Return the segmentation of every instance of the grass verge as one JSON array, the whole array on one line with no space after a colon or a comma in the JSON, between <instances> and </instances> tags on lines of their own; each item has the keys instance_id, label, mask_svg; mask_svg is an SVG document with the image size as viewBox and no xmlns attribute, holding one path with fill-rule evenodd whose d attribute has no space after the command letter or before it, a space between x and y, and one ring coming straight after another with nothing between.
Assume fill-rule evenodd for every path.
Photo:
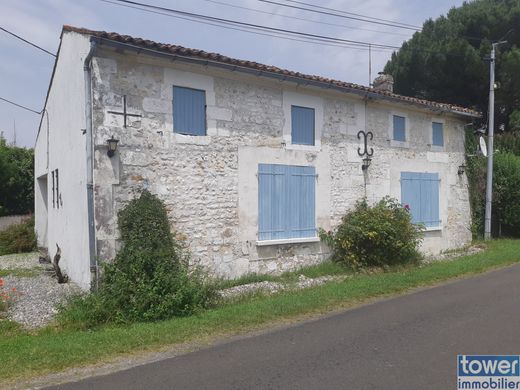
<instances>
[{"instance_id":1,"label":"grass verge","mask_svg":"<svg viewBox=\"0 0 520 390\"><path fill-rule=\"evenodd\" d=\"M416 287L432 285L447 280L481 272L515 263L520 261L520 240L498 240L490 243L488 250L474 255L459 258L454 261L447 261L371 275L356 275L343 282L335 282L305 290L285 292L275 296L254 296L243 302L225 305L193 316L154 323L141 323L124 326L109 326L89 331L82 331L70 329L47 328L34 333L27 333L8 323L4 326L0 320L0 361L2 365L0 372L0 383L62 370L70 367L106 361L122 355L140 353L180 343L197 343L210 341L222 336L257 329L275 323L279 323L358 304L374 298L401 293Z\"/></svg>"}]
</instances>

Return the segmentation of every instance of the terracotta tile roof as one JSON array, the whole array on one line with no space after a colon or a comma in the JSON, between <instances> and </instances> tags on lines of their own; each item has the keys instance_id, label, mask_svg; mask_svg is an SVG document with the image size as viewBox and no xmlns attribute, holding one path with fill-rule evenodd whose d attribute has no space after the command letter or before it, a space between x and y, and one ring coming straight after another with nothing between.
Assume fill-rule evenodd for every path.
<instances>
[{"instance_id":1,"label":"terracotta tile roof","mask_svg":"<svg viewBox=\"0 0 520 390\"><path fill-rule=\"evenodd\" d=\"M352 93L366 93L375 98L380 98L397 102L416 105L436 111L450 112L467 116L480 117L480 113L471 109L446 103L442 103L396 94L388 91L376 89L352 83L331 79L325 77L305 74L251 61L235 59L216 53L212 53L201 50L192 49L176 45L160 43L154 41L133 37L112 32L96 31L67 25L63 25L63 31L74 32L121 43L156 51L196 59L209 61L272 74L309 81L340 88Z\"/></svg>"}]
</instances>

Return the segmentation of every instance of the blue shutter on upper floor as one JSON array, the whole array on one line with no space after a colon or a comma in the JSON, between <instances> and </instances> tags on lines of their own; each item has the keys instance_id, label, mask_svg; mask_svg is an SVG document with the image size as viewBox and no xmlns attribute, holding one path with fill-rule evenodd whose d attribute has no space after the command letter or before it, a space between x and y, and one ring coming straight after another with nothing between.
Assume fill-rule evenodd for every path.
<instances>
[{"instance_id":1,"label":"blue shutter on upper floor","mask_svg":"<svg viewBox=\"0 0 520 390\"><path fill-rule=\"evenodd\" d=\"M406 141L406 121L405 117L400 116L396 115L393 115L393 140L398 141Z\"/></svg>"},{"instance_id":2,"label":"blue shutter on upper floor","mask_svg":"<svg viewBox=\"0 0 520 390\"><path fill-rule=\"evenodd\" d=\"M298 106L291 106L291 140L292 144L313 145L315 144L315 112L313 108L302 107Z\"/></svg>"},{"instance_id":3,"label":"blue shutter on upper floor","mask_svg":"<svg viewBox=\"0 0 520 390\"><path fill-rule=\"evenodd\" d=\"M437 146L444 146L443 133L443 124L438 122L432 122L432 145Z\"/></svg>"},{"instance_id":4,"label":"blue shutter on upper floor","mask_svg":"<svg viewBox=\"0 0 520 390\"><path fill-rule=\"evenodd\" d=\"M206 135L206 114L205 91L183 87L173 86L173 112L174 132L187 135L192 135L201 136Z\"/></svg>"}]
</instances>

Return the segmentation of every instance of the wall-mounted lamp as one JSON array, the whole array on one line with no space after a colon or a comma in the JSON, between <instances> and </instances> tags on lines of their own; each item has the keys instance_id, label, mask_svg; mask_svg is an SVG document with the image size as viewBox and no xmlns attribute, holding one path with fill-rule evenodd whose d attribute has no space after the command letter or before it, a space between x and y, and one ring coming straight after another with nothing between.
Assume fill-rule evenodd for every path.
<instances>
[{"instance_id":1,"label":"wall-mounted lamp","mask_svg":"<svg viewBox=\"0 0 520 390\"><path fill-rule=\"evenodd\" d=\"M107 154L110 158L114 156L115 152L117 149L117 147L119 140L116 139L115 140L113 136L111 138L106 141L108 145L108 149Z\"/></svg>"},{"instance_id":2,"label":"wall-mounted lamp","mask_svg":"<svg viewBox=\"0 0 520 390\"><path fill-rule=\"evenodd\" d=\"M362 161L362 170L365 171L367 170L371 163L371 160L373 160L369 157L364 157Z\"/></svg>"},{"instance_id":3,"label":"wall-mounted lamp","mask_svg":"<svg viewBox=\"0 0 520 390\"><path fill-rule=\"evenodd\" d=\"M463 165L459 165L457 174L460 175L464 174L466 168L465 164L461 164Z\"/></svg>"}]
</instances>

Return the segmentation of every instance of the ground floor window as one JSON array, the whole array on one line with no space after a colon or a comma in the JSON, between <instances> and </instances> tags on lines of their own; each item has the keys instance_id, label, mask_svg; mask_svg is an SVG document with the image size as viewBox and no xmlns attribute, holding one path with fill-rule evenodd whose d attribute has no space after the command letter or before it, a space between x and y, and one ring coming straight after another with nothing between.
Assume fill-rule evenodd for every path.
<instances>
[{"instance_id":1,"label":"ground floor window","mask_svg":"<svg viewBox=\"0 0 520 390\"><path fill-rule=\"evenodd\" d=\"M315 166L295 166L275 164L258 164L258 171L258 240L271 240L316 237L315 219L315 189L316 179Z\"/></svg>"},{"instance_id":2,"label":"ground floor window","mask_svg":"<svg viewBox=\"0 0 520 390\"><path fill-rule=\"evenodd\" d=\"M401 204L408 206L411 213L413 222L424 224L426 228L432 228L439 227L441 223L439 211L439 178L438 173L429 173L401 172Z\"/></svg>"}]
</instances>

